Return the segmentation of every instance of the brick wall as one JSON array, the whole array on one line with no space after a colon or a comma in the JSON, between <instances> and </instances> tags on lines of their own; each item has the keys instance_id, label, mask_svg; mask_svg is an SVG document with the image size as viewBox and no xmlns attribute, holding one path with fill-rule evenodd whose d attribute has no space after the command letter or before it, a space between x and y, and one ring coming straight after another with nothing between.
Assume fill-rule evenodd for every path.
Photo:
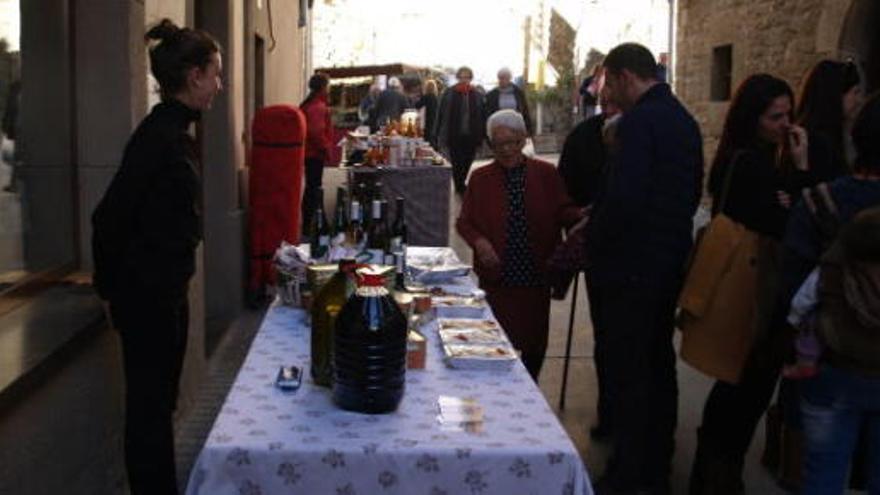
<instances>
[{"instance_id":1,"label":"brick wall","mask_svg":"<svg viewBox=\"0 0 880 495\"><path fill-rule=\"evenodd\" d=\"M821 58L837 56L841 29L853 0L679 0L678 12L676 92L698 119L704 135L707 158L713 157L728 103L710 101L710 91L713 47L733 45L732 68L732 91L745 77L758 72L767 72L786 79L797 92L802 80L811 66Z\"/></svg>"}]
</instances>

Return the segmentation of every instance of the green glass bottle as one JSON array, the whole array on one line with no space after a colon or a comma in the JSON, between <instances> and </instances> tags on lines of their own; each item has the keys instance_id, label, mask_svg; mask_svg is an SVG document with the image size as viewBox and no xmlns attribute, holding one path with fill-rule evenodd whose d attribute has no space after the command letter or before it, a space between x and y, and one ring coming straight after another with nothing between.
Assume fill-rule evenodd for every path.
<instances>
[{"instance_id":1,"label":"green glass bottle","mask_svg":"<svg viewBox=\"0 0 880 495\"><path fill-rule=\"evenodd\" d=\"M333 383L333 339L336 319L340 310L354 290L355 284L350 278L350 273L356 263L354 259L347 258L340 261L337 273L320 289L313 302L312 309L311 356L311 376L315 384L327 387L331 387Z\"/></svg>"}]
</instances>

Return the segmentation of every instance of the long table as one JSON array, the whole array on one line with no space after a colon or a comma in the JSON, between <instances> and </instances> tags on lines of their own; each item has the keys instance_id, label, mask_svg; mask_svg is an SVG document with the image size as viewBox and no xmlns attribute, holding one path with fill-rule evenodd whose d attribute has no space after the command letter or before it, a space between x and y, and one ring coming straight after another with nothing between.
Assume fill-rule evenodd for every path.
<instances>
[{"instance_id":1,"label":"long table","mask_svg":"<svg viewBox=\"0 0 880 495\"><path fill-rule=\"evenodd\" d=\"M507 371L468 371L449 369L444 364L436 330L427 326L423 329L429 344L426 370L407 370L405 395L397 412L384 415L366 415L340 410L333 405L330 390L313 385L307 375L297 393L284 393L273 386L278 367L288 363L309 370L309 328L305 311L275 303L268 311L191 474L187 490L188 495L330 494L335 495L377 494L426 495L490 494L591 495L589 478L580 456L543 396L519 361ZM475 398L484 409L484 425L480 432L448 431L437 421L439 395ZM474 284L467 277L455 283Z\"/></svg>"}]
</instances>

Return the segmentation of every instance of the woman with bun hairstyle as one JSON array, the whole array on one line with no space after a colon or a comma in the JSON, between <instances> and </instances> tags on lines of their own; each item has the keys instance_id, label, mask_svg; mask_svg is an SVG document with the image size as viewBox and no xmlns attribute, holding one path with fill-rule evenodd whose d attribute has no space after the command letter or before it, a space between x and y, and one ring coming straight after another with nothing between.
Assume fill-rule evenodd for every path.
<instances>
[{"instance_id":1,"label":"woman with bun hairstyle","mask_svg":"<svg viewBox=\"0 0 880 495\"><path fill-rule=\"evenodd\" d=\"M121 335L125 381L125 461L132 494L177 494L172 416L175 406L187 339L188 319L187 297L189 281L195 270L195 250L201 239L200 184L197 145L190 132L190 125L199 119L201 112L210 108L215 95L221 90L222 63L219 43L205 31L176 26L167 18L147 32L151 70L159 86L162 99L138 126L126 146L121 165L92 217L93 227L94 285L101 298L108 303L112 323Z\"/></svg>"}]
</instances>

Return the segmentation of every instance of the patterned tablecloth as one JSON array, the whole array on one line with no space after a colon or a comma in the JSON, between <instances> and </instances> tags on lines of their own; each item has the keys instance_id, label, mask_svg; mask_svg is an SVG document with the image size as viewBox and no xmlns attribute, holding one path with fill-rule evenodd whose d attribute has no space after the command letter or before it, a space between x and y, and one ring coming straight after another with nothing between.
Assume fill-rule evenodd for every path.
<instances>
[{"instance_id":1,"label":"patterned tablecloth","mask_svg":"<svg viewBox=\"0 0 880 495\"><path fill-rule=\"evenodd\" d=\"M445 367L436 332L430 325L423 328L428 339L428 357L426 370L408 370L404 399L395 414L367 415L343 411L333 406L330 390L315 386L306 374L301 388L293 393L282 392L272 385L280 365L290 363L309 370L309 328L304 311L275 303L269 310L191 474L187 490L188 495L258 495L281 494L333 495L378 494L425 495L493 494L588 495L592 492L587 471L570 439L520 362L509 371L464 371ZM484 409L484 425L479 434L445 430L438 420L438 396L474 397ZM470 279L460 279L459 283L470 284Z\"/></svg>"},{"instance_id":2,"label":"patterned tablecloth","mask_svg":"<svg viewBox=\"0 0 880 495\"><path fill-rule=\"evenodd\" d=\"M394 199L399 196L406 199L406 220L408 231L408 244L416 246L448 246L450 231L449 218L450 214L451 166L447 164L441 166L403 167L390 167L374 168L368 167L348 168L348 178L350 187L358 174L368 175L370 183L378 176L382 181L383 189L382 194L389 202L389 213L394 220L396 213Z\"/></svg>"}]
</instances>

